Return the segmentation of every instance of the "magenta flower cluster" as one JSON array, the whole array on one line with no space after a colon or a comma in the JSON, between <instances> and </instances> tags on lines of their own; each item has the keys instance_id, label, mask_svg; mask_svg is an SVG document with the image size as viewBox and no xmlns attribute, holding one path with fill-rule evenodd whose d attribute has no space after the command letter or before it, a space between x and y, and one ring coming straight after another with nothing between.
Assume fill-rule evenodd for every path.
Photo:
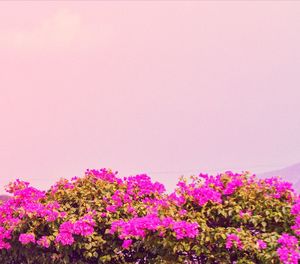
<instances>
[{"instance_id":1,"label":"magenta flower cluster","mask_svg":"<svg viewBox=\"0 0 300 264\"><path fill-rule=\"evenodd\" d=\"M50 246L50 241L48 237L46 236L42 236L37 242L38 245L45 248L49 248Z\"/></svg>"},{"instance_id":2,"label":"magenta flower cluster","mask_svg":"<svg viewBox=\"0 0 300 264\"><path fill-rule=\"evenodd\" d=\"M284 181L277 177L272 177L267 179L261 180L262 181L260 182L274 190L273 191L273 194L272 192L271 197L279 199L284 196L284 195L289 194L288 199L292 199L291 195L290 194L294 192L294 190L291 183Z\"/></svg>"},{"instance_id":3,"label":"magenta flower cluster","mask_svg":"<svg viewBox=\"0 0 300 264\"><path fill-rule=\"evenodd\" d=\"M30 187L28 182L17 180L14 182L9 184L6 188L7 191L13 195L9 200L3 203L0 207L0 230L3 232L0 232L0 249L9 249L10 245L8 241L16 227L24 221L33 217L38 218L44 219L48 222L52 222L58 219L58 218L62 219L66 214L60 211L60 205L56 202L51 202L44 205L41 201L45 196L45 192L37 190L36 188ZM35 239L33 234L20 234L19 240L22 244L35 243Z\"/></svg>"},{"instance_id":4,"label":"magenta flower cluster","mask_svg":"<svg viewBox=\"0 0 300 264\"><path fill-rule=\"evenodd\" d=\"M227 249L231 249L234 246L241 250L243 249L243 245L238 235L234 234L228 234L226 240L226 247Z\"/></svg>"},{"instance_id":5,"label":"magenta flower cluster","mask_svg":"<svg viewBox=\"0 0 300 264\"><path fill-rule=\"evenodd\" d=\"M20 234L19 239L19 240L22 244L35 243L36 239L35 241L35 235L33 234L27 233L29 234Z\"/></svg>"},{"instance_id":6,"label":"magenta flower cluster","mask_svg":"<svg viewBox=\"0 0 300 264\"><path fill-rule=\"evenodd\" d=\"M281 246L277 249L277 253L279 257L281 262L285 264L297 264L300 259L300 253L298 243L299 245L297 238L288 234L284 233L278 240L279 245Z\"/></svg>"},{"instance_id":7,"label":"magenta flower cluster","mask_svg":"<svg viewBox=\"0 0 300 264\"><path fill-rule=\"evenodd\" d=\"M114 213L121 208L125 208L126 211L134 216L136 215L136 211L132 204L135 201L139 199L143 201L145 204L149 203L148 209L154 211L165 202L165 206L168 206L168 202L161 199L149 198L149 196L154 195L159 195L165 192L165 187L160 183L156 182L152 182L150 177L144 174L134 176L126 177L123 180L116 177L116 172L115 174L104 169L102 169L99 171L93 170L87 171L88 175L92 175L97 179L105 180L111 183L116 183L120 186L124 186L125 191L116 190L112 196L110 201L104 197L104 202L106 205L106 210L111 213Z\"/></svg>"},{"instance_id":8,"label":"magenta flower cluster","mask_svg":"<svg viewBox=\"0 0 300 264\"><path fill-rule=\"evenodd\" d=\"M99 179L107 182L121 184L123 183L122 179L116 177L116 176L118 172L113 172L104 168L103 168L99 170L92 169L94 170L89 170L88 168L85 173L85 174L87 177L91 176L96 179L95 180ZM76 177L75 180L77 180Z\"/></svg>"},{"instance_id":9,"label":"magenta flower cluster","mask_svg":"<svg viewBox=\"0 0 300 264\"><path fill-rule=\"evenodd\" d=\"M71 245L75 242L73 235L79 235L87 237L94 233L94 227L96 224L92 216L93 215L87 214L81 219L72 223L71 221L67 221L60 225L59 232L59 233L56 237L56 242L60 243L63 245Z\"/></svg>"},{"instance_id":10,"label":"magenta flower cluster","mask_svg":"<svg viewBox=\"0 0 300 264\"><path fill-rule=\"evenodd\" d=\"M201 186L196 186L196 184L192 183L191 184L187 184L184 182L180 182L176 185L179 187L178 191L183 197L187 195L191 197L193 197L194 201L199 205L202 206L205 204L210 201L216 203L220 203L222 202L221 197L221 193L208 186L205 185ZM172 197L176 199L176 196Z\"/></svg>"},{"instance_id":11,"label":"magenta flower cluster","mask_svg":"<svg viewBox=\"0 0 300 264\"><path fill-rule=\"evenodd\" d=\"M164 217L160 218L157 214L150 214L143 217L134 217L128 221L120 220L114 221L111 226L110 232L111 234L118 233L119 239L137 238L145 238L148 232L158 232L158 236L164 236L168 230L173 231L177 239L190 238L195 238L198 234L198 223L190 223L186 221L177 221L170 217Z\"/></svg>"},{"instance_id":12,"label":"magenta flower cluster","mask_svg":"<svg viewBox=\"0 0 300 264\"><path fill-rule=\"evenodd\" d=\"M293 226L291 227L294 231L296 235L300 236L300 197L298 197L298 198L294 204L291 210L291 214L295 216L296 218L295 217L295 222Z\"/></svg>"}]
</instances>

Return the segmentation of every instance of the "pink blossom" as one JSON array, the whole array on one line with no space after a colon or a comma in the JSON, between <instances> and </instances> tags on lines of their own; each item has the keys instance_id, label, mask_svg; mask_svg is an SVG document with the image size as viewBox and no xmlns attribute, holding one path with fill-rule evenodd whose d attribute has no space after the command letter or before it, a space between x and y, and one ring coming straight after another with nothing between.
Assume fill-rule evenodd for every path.
<instances>
[{"instance_id":1,"label":"pink blossom","mask_svg":"<svg viewBox=\"0 0 300 264\"><path fill-rule=\"evenodd\" d=\"M106 210L112 213L116 212L117 206L114 205L110 205L106 207Z\"/></svg>"},{"instance_id":2,"label":"pink blossom","mask_svg":"<svg viewBox=\"0 0 300 264\"><path fill-rule=\"evenodd\" d=\"M195 238L198 234L198 223L191 223L184 221L176 221L170 217L166 217L161 219L155 214L151 214L144 217L137 217L133 218L128 221L120 220L114 221L111 226L110 231L111 234L118 232L119 234L119 238L123 239L129 237L144 238L149 231L157 231L163 228L168 229L174 231L177 239L190 238Z\"/></svg>"},{"instance_id":3,"label":"pink blossom","mask_svg":"<svg viewBox=\"0 0 300 264\"><path fill-rule=\"evenodd\" d=\"M187 213L187 211L183 209L182 209L179 211L179 215L182 216L186 215Z\"/></svg>"},{"instance_id":4,"label":"pink blossom","mask_svg":"<svg viewBox=\"0 0 300 264\"><path fill-rule=\"evenodd\" d=\"M239 237L235 234L228 234L226 240L226 248L229 249L233 247L235 245L237 248L242 249L243 249L243 245Z\"/></svg>"},{"instance_id":5,"label":"pink blossom","mask_svg":"<svg viewBox=\"0 0 300 264\"><path fill-rule=\"evenodd\" d=\"M132 240L131 239L127 239L123 241L122 247L126 249L128 249L132 244Z\"/></svg>"},{"instance_id":6,"label":"pink blossom","mask_svg":"<svg viewBox=\"0 0 300 264\"><path fill-rule=\"evenodd\" d=\"M72 245L74 242L74 238L71 233L65 232L60 232L56 237L55 241L58 242L59 242L63 245Z\"/></svg>"},{"instance_id":7,"label":"pink blossom","mask_svg":"<svg viewBox=\"0 0 300 264\"><path fill-rule=\"evenodd\" d=\"M78 221L74 223L74 234L85 236L89 236L89 235L93 234L94 230L94 229L91 225L84 221Z\"/></svg>"},{"instance_id":8,"label":"pink blossom","mask_svg":"<svg viewBox=\"0 0 300 264\"><path fill-rule=\"evenodd\" d=\"M30 233L22 233L24 234L20 234L19 239L19 240L22 244L35 243L35 238L34 234Z\"/></svg>"},{"instance_id":9,"label":"pink blossom","mask_svg":"<svg viewBox=\"0 0 300 264\"><path fill-rule=\"evenodd\" d=\"M74 225L71 221L67 221L63 223L62 223L59 228L59 231L62 233L73 233L74 229Z\"/></svg>"},{"instance_id":10,"label":"pink blossom","mask_svg":"<svg viewBox=\"0 0 300 264\"><path fill-rule=\"evenodd\" d=\"M264 249L268 246L267 245L264 241L259 239L258 241L257 239L257 244L259 249Z\"/></svg>"},{"instance_id":11,"label":"pink blossom","mask_svg":"<svg viewBox=\"0 0 300 264\"><path fill-rule=\"evenodd\" d=\"M46 237L48 236L42 236L37 242L37 244L43 247L48 248L49 248L50 244L50 240Z\"/></svg>"},{"instance_id":12,"label":"pink blossom","mask_svg":"<svg viewBox=\"0 0 300 264\"><path fill-rule=\"evenodd\" d=\"M298 244L299 243L296 237L292 236L288 234L285 233L281 235L277 242L281 245L280 246L277 250L277 253L279 257L281 262L285 264L297 264L300 259L300 252Z\"/></svg>"},{"instance_id":13,"label":"pink blossom","mask_svg":"<svg viewBox=\"0 0 300 264\"><path fill-rule=\"evenodd\" d=\"M233 194L236 190L238 188L242 186L243 184L243 182L240 176L242 175L237 174L237 176L235 175L232 177L230 182L228 182L224 190L223 189L223 194L228 195L229 195Z\"/></svg>"}]
</instances>

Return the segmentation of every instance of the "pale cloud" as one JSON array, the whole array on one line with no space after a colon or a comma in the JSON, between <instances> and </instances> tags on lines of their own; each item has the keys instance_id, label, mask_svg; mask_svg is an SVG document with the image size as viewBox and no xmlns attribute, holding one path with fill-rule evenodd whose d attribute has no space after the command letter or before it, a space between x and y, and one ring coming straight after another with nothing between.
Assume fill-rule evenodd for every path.
<instances>
[{"instance_id":1,"label":"pale cloud","mask_svg":"<svg viewBox=\"0 0 300 264\"><path fill-rule=\"evenodd\" d=\"M36 27L25 29L19 30L11 29L7 29L3 32L0 32L0 47L14 49L20 51L30 51L53 50L58 50L68 48L75 40L79 35L81 31L82 25L81 17L77 14L68 10L57 10L52 16L48 17L41 21L36 23Z\"/></svg>"}]
</instances>

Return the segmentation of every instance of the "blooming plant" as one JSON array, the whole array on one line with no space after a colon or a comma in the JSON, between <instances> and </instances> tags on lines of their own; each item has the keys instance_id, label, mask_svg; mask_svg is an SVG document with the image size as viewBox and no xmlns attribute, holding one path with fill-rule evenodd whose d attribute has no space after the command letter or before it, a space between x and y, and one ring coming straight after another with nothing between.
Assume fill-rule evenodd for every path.
<instances>
[{"instance_id":1,"label":"blooming plant","mask_svg":"<svg viewBox=\"0 0 300 264\"><path fill-rule=\"evenodd\" d=\"M7 191L11 194L10 199L0 204L0 263L6 264L39 263L44 264L85 263L274 263L297 264L300 259L299 241L300 237L300 197L292 190L292 185L277 178L259 179L247 172L241 173L227 172L213 176L202 174L186 179L181 177L173 193L167 193L163 185L157 182L152 182L150 177L144 174L122 178L117 177L117 173L106 169L99 170L87 170L83 177L75 177L70 180L61 179L47 191L42 191L33 187L27 182L17 180L7 186Z\"/></svg>"}]
</instances>

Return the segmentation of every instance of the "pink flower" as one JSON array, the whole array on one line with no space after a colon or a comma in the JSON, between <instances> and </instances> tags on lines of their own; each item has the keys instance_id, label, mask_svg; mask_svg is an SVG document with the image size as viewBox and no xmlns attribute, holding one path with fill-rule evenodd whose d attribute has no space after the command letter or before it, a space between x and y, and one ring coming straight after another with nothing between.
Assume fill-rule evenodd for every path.
<instances>
[{"instance_id":1,"label":"pink flower","mask_svg":"<svg viewBox=\"0 0 300 264\"><path fill-rule=\"evenodd\" d=\"M89 223L83 220L78 220L80 221L76 221L73 226L73 233L79 235L85 236L89 236L89 235L93 234L94 230L93 226Z\"/></svg>"},{"instance_id":2,"label":"pink flower","mask_svg":"<svg viewBox=\"0 0 300 264\"><path fill-rule=\"evenodd\" d=\"M179 215L182 216L186 215L187 213L187 211L183 209L179 211Z\"/></svg>"},{"instance_id":3,"label":"pink flower","mask_svg":"<svg viewBox=\"0 0 300 264\"><path fill-rule=\"evenodd\" d=\"M297 238L286 233L283 233L280 238L279 238L277 242L282 245L287 247L292 248L297 247L298 243L298 242Z\"/></svg>"},{"instance_id":4,"label":"pink flower","mask_svg":"<svg viewBox=\"0 0 300 264\"><path fill-rule=\"evenodd\" d=\"M288 234L284 233L277 241L280 245L281 246L277 249L277 253L281 262L285 264L298 264L298 263L300 259L300 252L297 238Z\"/></svg>"},{"instance_id":5,"label":"pink flower","mask_svg":"<svg viewBox=\"0 0 300 264\"><path fill-rule=\"evenodd\" d=\"M239 237L235 234L229 234L227 235L226 244L226 248L229 249L233 247L234 245L238 247L239 249L243 249L243 247L242 242L241 242Z\"/></svg>"},{"instance_id":6,"label":"pink flower","mask_svg":"<svg viewBox=\"0 0 300 264\"><path fill-rule=\"evenodd\" d=\"M232 178L230 182L228 182L223 192L223 194L228 195L229 195L233 194L236 190L238 188L242 186L243 184L243 182L241 178L239 177L242 175L236 175L238 176L234 175L230 175Z\"/></svg>"},{"instance_id":7,"label":"pink flower","mask_svg":"<svg viewBox=\"0 0 300 264\"><path fill-rule=\"evenodd\" d=\"M300 215L300 198L298 198L295 202L291 210L291 214L296 215Z\"/></svg>"},{"instance_id":8,"label":"pink flower","mask_svg":"<svg viewBox=\"0 0 300 264\"><path fill-rule=\"evenodd\" d=\"M258 241L257 239L257 245L259 249L264 249L268 246L267 245L264 241L259 239Z\"/></svg>"},{"instance_id":9,"label":"pink flower","mask_svg":"<svg viewBox=\"0 0 300 264\"><path fill-rule=\"evenodd\" d=\"M300 214L296 217L295 222L295 224L291 227L294 231L296 235L300 236Z\"/></svg>"},{"instance_id":10,"label":"pink flower","mask_svg":"<svg viewBox=\"0 0 300 264\"><path fill-rule=\"evenodd\" d=\"M114 221L111 226L110 231L111 235L112 234L118 231L120 240L126 237L132 237L143 238L146 236L147 232L156 231L162 232L161 229L169 229L174 231L177 239L189 238L193 238L198 235L198 223L190 223L186 221L176 221L170 217L166 217L161 219L155 214L150 214L143 217L134 217L128 221L120 220Z\"/></svg>"},{"instance_id":11,"label":"pink flower","mask_svg":"<svg viewBox=\"0 0 300 264\"><path fill-rule=\"evenodd\" d=\"M199 231L198 230L198 223L191 223L184 221L177 221L172 224L172 229L170 226L169 228L174 230L177 239L189 238L193 238L197 236Z\"/></svg>"},{"instance_id":12,"label":"pink flower","mask_svg":"<svg viewBox=\"0 0 300 264\"><path fill-rule=\"evenodd\" d=\"M64 222L64 223L60 225L59 230L62 233L73 233L74 228L74 224L70 221L68 221Z\"/></svg>"},{"instance_id":13,"label":"pink flower","mask_svg":"<svg viewBox=\"0 0 300 264\"><path fill-rule=\"evenodd\" d=\"M37 244L43 247L48 248L49 248L50 244L50 242L48 238L46 237L48 236L42 236L37 242Z\"/></svg>"},{"instance_id":14,"label":"pink flower","mask_svg":"<svg viewBox=\"0 0 300 264\"><path fill-rule=\"evenodd\" d=\"M117 206L114 205L110 205L106 207L106 210L112 213L116 212Z\"/></svg>"},{"instance_id":15,"label":"pink flower","mask_svg":"<svg viewBox=\"0 0 300 264\"><path fill-rule=\"evenodd\" d=\"M0 249L10 249L11 247L12 246L8 243L3 241L0 241Z\"/></svg>"},{"instance_id":16,"label":"pink flower","mask_svg":"<svg viewBox=\"0 0 300 264\"><path fill-rule=\"evenodd\" d=\"M72 245L74 242L74 238L71 233L63 232L61 233L59 233L56 237L55 241L58 242L59 242L63 245Z\"/></svg>"},{"instance_id":17,"label":"pink flower","mask_svg":"<svg viewBox=\"0 0 300 264\"><path fill-rule=\"evenodd\" d=\"M128 249L132 244L132 240L131 239L127 239L123 241L122 247L126 249Z\"/></svg>"},{"instance_id":18,"label":"pink flower","mask_svg":"<svg viewBox=\"0 0 300 264\"><path fill-rule=\"evenodd\" d=\"M30 233L25 233L27 234L23 233L25 234L20 234L19 239L19 241L23 244L28 244L32 242L33 243L35 243L35 238L34 234Z\"/></svg>"},{"instance_id":19,"label":"pink flower","mask_svg":"<svg viewBox=\"0 0 300 264\"><path fill-rule=\"evenodd\" d=\"M289 200L291 197L291 195L294 191L291 183L283 181L280 178L276 177L272 177L260 181L265 184L266 184L269 188L273 190L273 192L272 197L277 199L281 198L284 194L287 194Z\"/></svg>"}]
</instances>

